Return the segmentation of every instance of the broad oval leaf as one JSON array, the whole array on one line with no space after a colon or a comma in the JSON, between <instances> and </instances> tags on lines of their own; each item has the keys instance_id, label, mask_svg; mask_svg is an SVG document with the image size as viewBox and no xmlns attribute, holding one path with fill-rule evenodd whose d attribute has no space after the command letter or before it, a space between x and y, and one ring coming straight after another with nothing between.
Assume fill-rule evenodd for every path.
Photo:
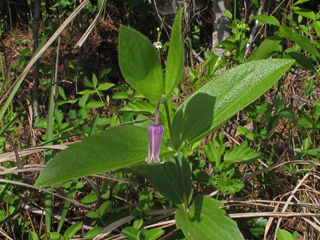
<instances>
[{"instance_id":1,"label":"broad oval leaf","mask_svg":"<svg viewBox=\"0 0 320 240\"><path fill-rule=\"evenodd\" d=\"M126 167L136 164L143 163L148 153L148 133L146 128L135 126L120 126L108 129L99 135L91 136L83 139L81 143L71 145L52 159L48 163L40 175L35 184L38 187L51 185L60 182L88 175L95 174Z\"/></svg>"},{"instance_id":2,"label":"broad oval leaf","mask_svg":"<svg viewBox=\"0 0 320 240\"><path fill-rule=\"evenodd\" d=\"M194 143L211 133L227 120L239 111L255 100L271 87L290 67L294 62L294 60L272 59L264 60L254 61L240 65L236 67L232 68L205 85L192 95L181 105L174 116L172 125L173 135L172 142L177 150L182 148L186 145Z\"/></svg>"},{"instance_id":3,"label":"broad oval leaf","mask_svg":"<svg viewBox=\"0 0 320 240\"><path fill-rule=\"evenodd\" d=\"M154 47L148 38L137 31L128 27L122 26L120 27L119 46L119 61L122 74L128 83L136 90L141 93L150 100L156 102L161 98L164 92L164 87L163 72L159 58Z\"/></svg>"},{"instance_id":4,"label":"broad oval leaf","mask_svg":"<svg viewBox=\"0 0 320 240\"><path fill-rule=\"evenodd\" d=\"M187 239L198 240L210 239L221 240L242 240L244 239L235 222L231 219L225 216L225 211L219 208L223 206L223 203L219 201L206 196L197 196L194 200L191 208L189 212L186 212L180 209L176 212L175 216L176 224L177 228L181 228L184 234Z\"/></svg>"}]
</instances>

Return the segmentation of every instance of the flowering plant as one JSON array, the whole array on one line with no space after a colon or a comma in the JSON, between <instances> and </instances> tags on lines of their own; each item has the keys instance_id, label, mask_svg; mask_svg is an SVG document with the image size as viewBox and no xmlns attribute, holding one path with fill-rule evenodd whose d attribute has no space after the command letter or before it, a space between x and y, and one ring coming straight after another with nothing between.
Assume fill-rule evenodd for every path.
<instances>
[{"instance_id":1,"label":"flowering plant","mask_svg":"<svg viewBox=\"0 0 320 240\"><path fill-rule=\"evenodd\" d=\"M233 68L216 77L190 96L176 109L172 107L172 93L182 78L184 66L184 47L181 32L181 18L182 10L177 15L172 30L169 50L164 74L157 52L149 39L129 27L121 26L120 30L119 51L119 58L121 70L124 77L129 84L153 104L157 104L156 111L156 122L148 126L136 125L126 125L110 128L100 134L83 139L81 143L72 145L60 153L49 162L37 180L35 186L46 186L72 179L122 168L126 168L139 165L144 166L150 181L158 192L179 208L174 215L176 224L188 239L244 239L238 228L236 223L225 215L225 211L219 208L224 204L207 196L194 196L191 172L188 160L188 152L193 146L197 146L202 139L210 134L240 110L255 100L273 85L293 64L294 60L271 59L245 63ZM164 105L164 111L159 111L160 105Z\"/></svg>"}]
</instances>

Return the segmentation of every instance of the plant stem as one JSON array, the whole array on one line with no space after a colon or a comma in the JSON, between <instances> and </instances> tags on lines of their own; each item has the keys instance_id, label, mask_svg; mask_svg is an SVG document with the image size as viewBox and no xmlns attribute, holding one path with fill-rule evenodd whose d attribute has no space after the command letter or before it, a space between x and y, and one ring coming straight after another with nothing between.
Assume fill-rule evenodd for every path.
<instances>
[{"instance_id":1,"label":"plant stem","mask_svg":"<svg viewBox=\"0 0 320 240\"><path fill-rule=\"evenodd\" d=\"M180 180L182 192L183 202L183 210L186 211L187 211L188 207L188 201L186 191L185 184L182 171L181 166L178 159L178 156L174 156L175 161L178 169ZM167 100L163 102L165 103L164 104L166 112L167 119L171 143L172 141L172 130L170 114L168 104L168 100ZM175 152L177 152L174 145L172 143L172 147Z\"/></svg>"},{"instance_id":2,"label":"plant stem","mask_svg":"<svg viewBox=\"0 0 320 240\"><path fill-rule=\"evenodd\" d=\"M188 201L187 197L186 192L185 184L182 171L178 158L178 156L175 156L174 159L175 159L179 174L181 186L182 191L183 203L183 210L186 211L187 211L188 207Z\"/></svg>"},{"instance_id":3,"label":"plant stem","mask_svg":"<svg viewBox=\"0 0 320 240\"><path fill-rule=\"evenodd\" d=\"M155 118L155 125L159 125L159 113L160 107L161 99L160 99L157 104Z\"/></svg>"},{"instance_id":4,"label":"plant stem","mask_svg":"<svg viewBox=\"0 0 320 240\"><path fill-rule=\"evenodd\" d=\"M164 103L166 114L168 125L168 126L170 137L171 144L173 139L172 137L173 136L172 134L172 130L171 121L169 109L168 104L168 100L165 100ZM172 143L172 147L175 152L176 152L175 146Z\"/></svg>"}]
</instances>

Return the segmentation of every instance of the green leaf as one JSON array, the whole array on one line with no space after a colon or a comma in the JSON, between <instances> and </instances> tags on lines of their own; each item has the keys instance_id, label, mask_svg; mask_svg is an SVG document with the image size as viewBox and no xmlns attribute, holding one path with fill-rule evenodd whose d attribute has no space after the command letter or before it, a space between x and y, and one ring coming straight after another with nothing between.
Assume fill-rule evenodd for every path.
<instances>
[{"instance_id":1,"label":"green leaf","mask_svg":"<svg viewBox=\"0 0 320 240\"><path fill-rule=\"evenodd\" d=\"M62 87L58 86L58 92L59 94L63 99L64 100L66 101L66 97L64 89Z\"/></svg>"},{"instance_id":2,"label":"green leaf","mask_svg":"<svg viewBox=\"0 0 320 240\"><path fill-rule=\"evenodd\" d=\"M90 118L89 111L85 108L81 108L78 112L80 116L82 119L86 119Z\"/></svg>"},{"instance_id":3,"label":"green leaf","mask_svg":"<svg viewBox=\"0 0 320 240\"><path fill-rule=\"evenodd\" d=\"M64 116L64 114L60 109L56 109L54 113L55 118L58 123L61 124L63 120Z\"/></svg>"},{"instance_id":4,"label":"green leaf","mask_svg":"<svg viewBox=\"0 0 320 240\"><path fill-rule=\"evenodd\" d=\"M144 113L148 114L155 115L156 110L156 106L153 103L140 101L134 101L136 102L131 102L126 105L126 106L119 110L117 111L122 112L129 112L140 113Z\"/></svg>"},{"instance_id":5,"label":"green leaf","mask_svg":"<svg viewBox=\"0 0 320 240\"><path fill-rule=\"evenodd\" d=\"M266 91L293 65L294 60L272 59L267 60L262 60L249 62L232 68L221 75L217 76L214 81L211 81L202 87L195 93L190 96L178 109L173 119L172 127L173 135L172 141L176 149L180 149L200 140L217 129L222 124L243 108L248 105L260 96Z\"/></svg>"},{"instance_id":6,"label":"green leaf","mask_svg":"<svg viewBox=\"0 0 320 240\"><path fill-rule=\"evenodd\" d=\"M225 150L224 144L214 139L206 145L203 146L203 150L208 159L211 163L215 163L215 166L217 166L220 164L222 155L224 154Z\"/></svg>"},{"instance_id":7,"label":"green leaf","mask_svg":"<svg viewBox=\"0 0 320 240\"><path fill-rule=\"evenodd\" d=\"M313 122L309 116L303 111L299 110L298 113L299 113L299 117L298 121L301 125L306 127L311 128L313 127Z\"/></svg>"},{"instance_id":8,"label":"green leaf","mask_svg":"<svg viewBox=\"0 0 320 240\"><path fill-rule=\"evenodd\" d=\"M148 231L145 237L145 240L155 240L159 239L162 234L163 236L164 230L156 228L154 229L150 229L152 230Z\"/></svg>"},{"instance_id":9,"label":"green leaf","mask_svg":"<svg viewBox=\"0 0 320 240\"><path fill-rule=\"evenodd\" d=\"M275 107L277 114L280 110L281 111L282 108L284 104L282 100L279 98L275 98L271 101L273 102L273 106Z\"/></svg>"},{"instance_id":10,"label":"green leaf","mask_svg":"<svg viewBox=\"0 0 320 240\"><path fill-rule=\"evenodd\" d=\"M315 13L311 10L305 8L301 8L296 6L293 6L291 7L294 12L297 13L297 14L310 19L315 20Z\"/></svg>"},{"instance_id":11,"label":"green leaf","mask_svg":"<svg viewBox=\"0 0 320 240\"><path fill-rule=\"evenodd\" d=\"M102 83L104 84L99 85L98 90L100 91L107 90L114 86L115 86L115 84L106 82L107 83Z\"/></svg>"},{"instance_id":12,"label":"green leaf","mask_svg":"<svg viewBox=\"0 0 320 240\"><path fill-rule=\"evenodd\" d=\"M300 34L290 30L289 28L283 25L279 28L281 35L286 38L288 38L292 40L302 48L303 50L308 52L319 58L320 58L320 55L316 49L310 41L310 40Z\"/></svg>"},{"instance_id":13,"label":"green leaf","mask_svg":"<svg viewBox=\"0 0 320 240\"><path fill-rule=\"evenodd\" d=\"M34 125L35 127L42 128L47 128L47 119L46 118L42 118L38 120Z\"/></svg>"},{"instance_id":14,"label":"green leaf","mask_svg":"<svg viewBox=\"0 0 320 240\"><path fill-rule=\"evenodd\" d=\"M294 6L300 4L305 3L303 2L308 2L311 0L299 0L293 4Z\"/></svg>"},{"instance_id":15,"label":"green leaf","mask_svg":"<svg viewBox=\"0 0 320 240\"><path fill-rule=\"evenodd\" d=\"M80 230L82 226L81 223L82 222L77 222L72 225L65 231L64 236L70 239L76 234L76 232Z\"/></svg>"},{"instance_id":16,"label":"green leaf","mask_svg":"<svg viewBox=\"0 0 320 240\"><path fill-rule=\"evenodd\" d=\"M49 236L49 239L52 240L64 240L63 236L59 233L57 232L49 232L44 235L43 236ZM45 237L44 238L44 239L48 239ZM44 237L42 237L40 237L42 238Z\"/></svg>"},{"instance_id":17,"label":"green leaf","mask_svg":"<svg viewBox=\"0 0 320 240\"><path fill-rule=\"evenodd\" d=\"M123 92L117 92L111 97L114 99L129 99L129 95L127 93Z\"/></svg>"},{"instance_id":18,"label":"green leaf","mask_svg":"<svg viewBox=\"0 0 320 240\"><path fill-rule=\"evenodd\" d=\"M103 228L101 227L96 227L88 231L87 235L86 233L86 238L84 239L92 239L100 233L102 232Z\"/></svg>"},{"instance_id":19,"label":"green leaf","mask_svg":"<svg viewBox=\"0 0 320 240\"><path fill-rule=\"evenodd\" d=\"M129 240L140 240L139 235L139 230L133 227L128 227L124 228L121 232L123 235L129 238Z\"/></svg>"},{"instance_id":20,"label":"green leaf","mask_svg":"<svg viewBox=\"0 0 320 240\"><path fill-rule=\"evenodd\" d=\"M39 239L37 234L31 231L28 233L28 239L31 240L38 240Z\"/></svg>"},{"instance_id":21,"label":"green leaf","mask_svg":"<svg viewBox=\"0 0 320 240\"><path fill-rule=\"evenodd\" d=\"M125 26L121 25L120 29L119 44L119 61L122 74L128 83L136 90L141 93L150 100L156 102L161 98L164 92L163 72L159 58L150 40L137 31Z\"/></svg>"},{"instance_id":22,"label":"green leaf","mask_svg":"<svg viewBox=\"0 0 320 240\"><path fill-rule=\"evenodd\" d=\"M182 78L183 74L184 64L184 46L183 41L181 35L181 24L182 8L178 13L176 17L172 28L170 44L168 55L166 63L165 80L165 93L167 96L169 98L173 90L177 85Z\"/></svg>"},{"instance_id":23,"label":"green leaf","mask_svg":"<svg viewBox=\"0 0 320 240\"><path fill-rule=\"evenodd\" d=\"M278 51L279 51L279 46L282 38L276 35L269 37L262 42L254 54L253 60L257 60L263 59L267 57L272 53Z\"/></svg>"},{"instance_id":24,"label":"green leaf","mask_svg":"<svg viewBox=\"0 0 320 240\"><path fill-rule=\"evenodd\" d=\"M291 233L285 230L279 229L276 234L278 239L281 240L292 240L292 236Z\"/></svg>"},{"instance_id":25,"label":"green leaf","mask_svg":"<svg viewBox=\"0 0 320 240\"><path fill-rule=\"evenodd\" d=\"M291 58L295 60L298 65L306 70L309 70L315 73L317 73L317 70L312 62L309 57L308 57L301 53L290 48L285 51L284 54L283 58Z\"/></svg>"},{"instance_id":26,"label":"green leaf","mask_svg":"<svg viewBox=\"0 0 320 240\"><path fill-rule=\"evenodd\" d=\"M263 15L258 15L250 17L252 19L258 20L259 21L263 23L266 23L271 25L280 26L280 22L273 16L264 15L262 14Z\"/></svg>"},{"instance_id":27,"label":"green leaf","mask_svg":"<svg viewBox=\"0 0 320 240\"><path fill-rule=\"evenodd\" d=\"M290 119L294 121L296 121L295 115L289 108L285 108L283 109L279 112L279 116L280 115L288 119Z\"/></svg>"},{"instance_id":28,"label":"green leaf","mask_svg":"<svg viewBox=\"0 0 320 240\"><path fill-rule=\"evenodd\" d=\"M224 14L224 16L225 16L230 19L232 19L232 13L228 10L226 10ZM256 0L255 0L253 1L258 1Z\"/></svg>"},{"instance_id":29,"label":"green leaf","mask_svg":"<svg viewBox=\"0 0 320 240\"><path fill-rule=\"evenodd\" d=\"M192 240L202 240L206 239L225 240L244 240L244 239L238 228L236 223L231 219L225 216L225 211L222 209L223 203L219 201L206 196L196 196L193 202L193 204L189 212L186 212L180 209L176 212L175 216L176 224L177 228L181 228L186 238Z\"/></svg>"},{"instance_id":30,"label":"green leaf","mask_svg":"<svg viewBox=\"0 0 320 240\"><path fill-rule=\"evenodd\" d=\"M96 203L98 200L98 198L95 192L91 193L85 196L81 201L82 204L90 205Z\"/></svg>"},{"instance_id":31,"label":"green leaf","mask_svg":"<svg viewBox=\"0 0 320 240\"><path fill-rule=\"evenodd\" d=\"M175 161L173 157L169 155L164 156L165 163L161 164L149 164L144 166L148 173L149 179L157 191L162 195L179 207L183 208L182 186L181 185L178 169ZM192 184L190 168L189 163L185 159L181 152L180 152L178 156L184 179L185 187L187 193L187 197L190 203L192 195Z\"/></svg>"},{"instance_id":32,"label":"green leaf","mask_svg":"<svg viewBox=\"0 0 320 240\"><path fill-rule=\"evenodd\" d=\"M259 8L259 4L258 0L251 0L251 1L255 6L258 10Z\"/></svg>"},{"instance_id":33,"label":"green leaf","mask_svg":"<svg viewBox=\"0 0 320 240\"><path fill-rule=\"evenodd\" d=\"M99 213L95 211L91 212L89 212L85 215L90 218L96 219L101 217Z\"/></svg>"},{"instance_id":34,"label":"green leaf","mask_svg":"<svg viewBox=\"0 0 320 240\"><path fill-rule=\"evenodd\" d=\"M86 102L88 101L90 95L90 91L88 91L80 98L78 103L81 108L84 108L86 106Z\"/></svg>"},{"instance_id":35,"label":"green leaf","mask_svg":"<svg viewBox=\"0 0 320 240\"><path fill-rule=\"evenodd\" d=\"M311 142L309 138L305 138L303 142L303 146L304 150L308 150L310 148Z\"/></svg>"},{"instance_id":36,"label":"green leaf","mask_svg":"<svg viewBox=\"0 0 320 240\"><path fill-rule=\"evenodd\" d=\"M71 145L52 159L48 163L40 175L35 184L35 186L46 186L72 179L117 169L131 166L135 164L142 164L147 156L148 152L148 133L146 128L126 125L128 126L122 126L110 128L98 135L91 136L83 139L81 143Z\"/></svg>"},{"instance_id":37,"label":"green leaf","mask_svg":"<svg viewBox=\"0 0 320 240\"><path fill-rule=\"evenodd\" d=\"M100 215L101 216L105 215L111 208L112 207L112 203L111 201L107 201L102 204L101 205L98 210L98 212Z\"/></svg>"},{"instance_id":38,"label":"green leaf","mask_svg":"<svg viewBox=\"0 0 320 240\"><path fill-rule=\"evenodd\" d=\"M84 77L84 82L83 83L86 87L93 88L95 87L93 85L87 76Z\"/></svg>"},{"instance_id":39,"label":"green leaf","mask_svg":"<svg viewBox=\"0 0 320 240\"><path fill-rule=\"evenodd\" d=\"M105 106L103 102L97 101L89 101L86 106L87 108L92 109L103 107Z\"/></svg>"},{"instance_id":40,"label":"green leaf","mask_svg":"<svg viewBox=\"0 0 320 240\"><path fill-rule=\"evenodd\" d=\"M250 163L254 161L263 156L263 154L254 150L249 147L248 148L248 143L247 141L243 141L239 146L234 147L227 151L226 152L224 156L224 161L231 163L239 163L241 162Z\"/></svg>"},{"instance_id":41,"label":"green leaf","mask_svg":"<svg viewBox=\"0 0 320 240\"><path fill-rule=\"evenodd\" d=\"M98 80L95 74L93 72L92 81L94 88L96 88L98 83Z\"/></svg>"},{"instance_id":42,"label":"green leaf","mask_svg":"<svg viewBox=\"0 0 320 240\"><path fill-rule=\"evenodd\" d=\"M209 180L209 175L205 172L200 169L197 169L192 172L193 177L192 175L194 181L207 183Z\"/></svg>"},{"instance_id":43,"label":"green leaf","mask_svg":"<svg viewBox=\"0 0 320 240\"><path fill-rule=\"evenodd\" d=\"M315 31L320 38L320 21L314 21L314 27Z\"/></svg>"},{"instance_id":44,"label":"green leaf","mask_svg":"<svg viewBox=\"0 0 320 240\"><path fill-rule=\"evenodd\" d=\"M243 182L238 179L231 179L231 176L228 175L234 174L234 168L233 168L227 172L223 172L220 174L215 174L215 176L211 177L210 176L209 183L212 185L217 189L221 191L222 193L227 194L233 194L240 191L244 186L245 186ZM233 172L230 174L231 170Z\"/></svg>"}]
</instances>

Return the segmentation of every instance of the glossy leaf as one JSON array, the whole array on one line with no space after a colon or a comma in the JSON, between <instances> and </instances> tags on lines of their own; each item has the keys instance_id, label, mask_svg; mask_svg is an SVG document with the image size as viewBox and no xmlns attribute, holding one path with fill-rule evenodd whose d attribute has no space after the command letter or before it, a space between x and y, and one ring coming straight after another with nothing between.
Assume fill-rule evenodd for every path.
<instances>
[{"instance_id":1,"label":"glossy leaf","mask_svg":"<svg viewBox=\"0 0 320 240\"><path fill-rule=\"evenodd\" d=\"M182 189L178 170L175 161L172 156L168 155L164 157L165 163L161 164L144 165L147 172L149 177L148 177L151 182L157 191L180 208L183 208L183 204ZM184 178L185 187L187 194L188 199L190 202L192 195L192 185L191 174L189 164L185 159L181 152L178 156Z\"/></svg>"},{"instance_id":2,"label":"glossy leaf","mask_svg":"<svg viewBox=\"0 0 320 240\"><path fill-rule=\"evenodd\" d=\"M219 201L206 196L197 196L194 200L191 208L189 212L186 212L180 209L176 212L175 216L176 224L177 228L181 228L186 238L192 240L202 240L206 239L225 240L240 240L244 239L238 228L236 223L231 219L225 216L225 211L219 208L223 206L223 203Z\"/></svg>"},{"instance_id":3,"label":"glossy leaf","mask_svg":"<svg viewBox=\"0 0 320 240\"><path fill-rule=\"evenodd\" d=\"M320 55L309 39L300 34L290 30L289 28L285 26L281 26L279 30L280 30L281 35L286 38L288 38L292 40L297 44L305 51L319 58L320 56Z\"/></svg>"},{"instance_id":4,"label":"glossy leaf","mask_svg":"<svg viewBox=\"0 0 320 240\"><path fill-rule=\"evenodd\" d=\"M147 156L148 152L148 136L147 129L145 128L134 126L120 126L108 129L100 134L84 138L81 143L71 145L48 162L47 166L43 170L35 184L35 186L46 186L60 182L88 175L95 174L126 167L136 164L142 164Z\"/></svg>"},{"instance_id":5,"label":"glossy leaf","mask_svg":"<svg viewBox=\"0 0 320 240\"><path fill-rule=\"evenodd\" d=\"M173 137L172 141L176 149L180 149L187 145L197 142L215 130L223 123L260 96L272 86L290 67L293 64L294 60L272 59L264 60L254 61L237 66L216 77L214 81L209 82L188 98L178 109L173 119L172 127L173 133Z\"/></svg>"},{"instance_id":6,"label":"glossy leaf","mask_svg":"<svg viewBox=\"0 0 320 240\"><path fill-rule=\"evenodd\" d=\"M252 19L258 20L259 21L263 23L266 23L271 25L280 26L280 23L275 17L271 16L265 15L261 14L263 15L258 15L250 17Z\"/></svg>"},{"instance_id":7,"label":"glossy leaf","mask_svg":"<svg viewBox=\"0 0 320 240\"><path fill-rule=\"evenodd\" d=\"M168 98L171 94L171 93L181 79L182 79L184 66L184 47L182 38L181 33L181 24L182 8L177 15L174 22L172 29L171 35L170 44L168 55L166 63L165 80L165 92Z\"/></svg>"},{"instance_id":8,"label":"glossy leaf","mask_svg":"<svg viewBox=\"0 0 320 240\"><path fill-rule=\"evenodd\" d=\"M135 30L122 25L120 28L119 45L119 61L122 74L128 83L136 90L141 93L150 100L155 102L160 99L164 92L163 73L159 58L154 47L148 38Z\"/></svg>"}]
</instances>

